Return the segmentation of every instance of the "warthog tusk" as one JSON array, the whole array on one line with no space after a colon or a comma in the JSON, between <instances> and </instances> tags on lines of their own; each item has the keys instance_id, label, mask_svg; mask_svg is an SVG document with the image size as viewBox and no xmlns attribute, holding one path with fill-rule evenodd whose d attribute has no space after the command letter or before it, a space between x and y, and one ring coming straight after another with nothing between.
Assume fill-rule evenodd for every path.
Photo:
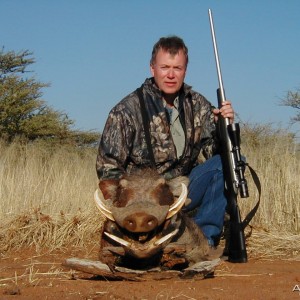
<instances>
[{"instance_id":1,"label":"warthog tusk","mask_svg":"<svg viewBox=\"0 0 300 300\"><path fill-rule=\"evenodd\" d=\"M108 232L104 232L105 236L106 235L113 240L124 246L129 248L131 244L125 240L109 233Z\"/></svg>"},{"instance_id":2,"label":"warthog tusk","mask_svg":"<svg viewBox=\"0 0 300 300\"><path fill-rule=\"evenodd\" d=\"M187 196L188 193L186 185L183 183L181 183L182 187L182 191L181 194L175 203L171 206L167 215L166 219L169 219L180 211L180 210L185 203Z\"/></svg>"},{"instance_id":3,"label":"warthog tusk","mask_svg":"<svg viewBox=\"0 0 300 300\"><path fill-rule=\"evenodd\" d=\"M156 247L159 246L165 242L169 240L178 233L179 229L175 229L174 231L161 238L153 243L153 240L151 244ZM131 243L121 238L107 232L104 232L105 235L109 237L109 238L122 245L126 247L131 249ZM149 248L151 247L149 246L148 246Z\"/></svg>"},{"instance_id":4,"label":"warthog tusk","mask_svg":"<svg viewBox=\"0 0 300 300\"><path fill-rule=\"evenodd\" d=\"M174 231L170 233L156 241L155 241L154 245L157 246L158 246L170 239L175 235L176 235L179 230L180 229L175 229Z\"/></svg>"},{"instance_id":5,"label":"warthog tusk","mask_svg":"<svg viewBox=\"0 0 300 300\"><path fill-rule=\"evenodd\" d=\"M106 206L103 201L103 195L99 195L99 190L97 189L94 194L94 197L95 203L97 207L103 215L112 221L116 221L115 220L112 213Z\"/></svg>"}]
</instances>

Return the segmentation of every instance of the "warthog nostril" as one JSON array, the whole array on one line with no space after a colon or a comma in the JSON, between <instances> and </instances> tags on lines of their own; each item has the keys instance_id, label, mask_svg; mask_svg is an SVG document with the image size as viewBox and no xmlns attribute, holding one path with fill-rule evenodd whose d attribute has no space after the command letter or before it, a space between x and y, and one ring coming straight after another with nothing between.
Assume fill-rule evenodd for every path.
<instances>
[{"instance_id":1,"label":"warthog nostril","mask_svg":"<svg viewBox=\"0 0 300 300\"><path fill-rule=\"evenodd\" d=\"M130 219L123 221L125 222L125 226L129 231L130 229L133 230L136 228L136 222L133 220L128 220Z\"/></svg>"},{"instance_id":2,"label":"warthog nostril","mask_svg":"<svg viewBox=\"0 0 300 300\"><path fill-rule=\"evenodd\" d=\"M123 222L123 226L124 226L126 230L133 232L137 231L136 230L137 225L136 222L132 216L129 216L125 218Z\"/></svg>"},{"instance_id":3,"label":"warthog nostril","mask_svg":"<svg viewBox=\"0 0 300 300\"><path fill-rule=\"evenodd\" d=\"M151 231L158 226L158 222L157 218L151 215L149 215L145 213L135 213L131 215L126 217L123 222L123 226L129 231L134 232L147 232Z\"/></svg>"},{"instance_id":4,"label":"warthog nostril","mask_svg":"<svg viewBox=\"0 0 300 300\"><path fill-rule=\"evenodd\" d=\"M147 224L148 224L149 227L152 227L154 223L154 221L153 220L149 220Z\"/></svg>"},{"instance_id":5,"label":"warthog nostril","mask_svg":"<svg viewBox=\"0 0 300 300\"><path fill-rule=\"evenodd\" d=\"M157 227L158 223L157 219L153 216L149 216L145 218L145 227L149 228L148 229L147 231L151 231L152 230L156 227Z\"/></svg>"}]
</instances>

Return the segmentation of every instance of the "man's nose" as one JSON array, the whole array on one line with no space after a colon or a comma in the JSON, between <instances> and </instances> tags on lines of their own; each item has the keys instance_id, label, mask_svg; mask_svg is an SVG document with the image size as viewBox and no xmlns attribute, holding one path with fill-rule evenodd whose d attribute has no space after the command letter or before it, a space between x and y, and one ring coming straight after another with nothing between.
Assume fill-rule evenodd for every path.
<instances>
[{"instance_id":1,"label":"man's nose","mask_svg":"<svg viewBox=\"0 0 300 300\"><path fill-rule=\"evenodd\" d=\"M174 69L170 68L168 72L168 77L170 78L174 78L175 76L174 77L175 74Z\"/></svg>"}]
</instances>

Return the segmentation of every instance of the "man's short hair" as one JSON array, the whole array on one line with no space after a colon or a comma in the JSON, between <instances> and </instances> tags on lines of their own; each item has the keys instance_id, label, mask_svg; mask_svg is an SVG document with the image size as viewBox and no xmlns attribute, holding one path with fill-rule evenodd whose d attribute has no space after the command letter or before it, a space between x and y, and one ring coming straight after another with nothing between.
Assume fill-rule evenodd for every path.
<instances>
[{"instance_id":1,"label":"man's short hair","mask_svg":"<svg viewBox=\"0 0 300 300\"><path fill-rule=\"evenodd\" d=\"M156 56L159 50L161 49L168 52L172 55L176 55L181 49L186 57L186 66L188 63L188 49L185 44L183 40L180 37L176 36L169 36L167 37L161 37L156 43L153 48L150 63L152 66L155 62Z\"/></svg>"}]
</instances>

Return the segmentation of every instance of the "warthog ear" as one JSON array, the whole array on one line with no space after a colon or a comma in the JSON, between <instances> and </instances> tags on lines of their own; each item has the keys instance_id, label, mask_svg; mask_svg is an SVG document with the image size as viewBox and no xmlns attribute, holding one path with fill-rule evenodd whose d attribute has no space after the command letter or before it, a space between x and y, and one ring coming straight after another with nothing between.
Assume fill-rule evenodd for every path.
<instances>
[{"instance_id":1,"label":"warthog ear","mask_svg":"<svg viewBox=\"0 0 300 300\"><path fill-rule=\"evenodd\" d=\"M103 195L104 199L109 199L114 200L116 199L117 189L119 185L119 179L104 179L106 180L101 180L99 183L99 187Z\"/></svg>"},{"instance_id":2,"label":"warthog ear","mask_svg":"<svg viewBox=\"0 0 300 300\"><path fill-rule=\"evenodd\" d=\"M182 183L185 184L186 187L188 187L189 183L189 178L185 176L181 176L177 177L168 181L168 184L173 195L176 197L180 196L180 195L182 191Z\"/></svg>"}]
</instances>

